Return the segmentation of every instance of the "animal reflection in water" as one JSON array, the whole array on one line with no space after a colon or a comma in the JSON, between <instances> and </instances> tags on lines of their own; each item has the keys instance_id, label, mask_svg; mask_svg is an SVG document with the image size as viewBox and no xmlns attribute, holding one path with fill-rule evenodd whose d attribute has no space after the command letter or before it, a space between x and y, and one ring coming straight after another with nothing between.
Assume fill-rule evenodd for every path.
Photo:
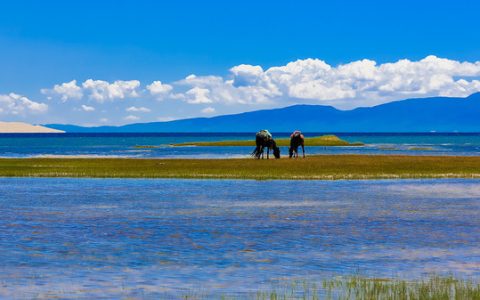
<instances>
[{"instance_id":1,"label":"animal reflection in water","mask_svg":"<svg viewBox=\"0 0 480 300\"><path fill-rule=\"evenodd\" d=\"M290 138L289 157L290 158L298 158L298 149L301 145L303 154L303 158L305 158L305 153L304 140L305 142L304 136L298 129L291 134Z\"/></svg>"},{"instance_id":2,"label":"animal reflection in water","mask_svg":"<svg viewBox=\"0 0 480 300\"><path fill-rule=\"evenodd\" d=\"M273 154L276 159L280 159L280 151L279 147L277 147L276 143L271 134L268 130L262 130L256 133L256 147L253 151L251 155L258 159L262 158L263 160L264 156L264 150L266 147L267 151L267 159L269 159L269 154L270 150L273 150Z\"/></svg>"}]
</instances>

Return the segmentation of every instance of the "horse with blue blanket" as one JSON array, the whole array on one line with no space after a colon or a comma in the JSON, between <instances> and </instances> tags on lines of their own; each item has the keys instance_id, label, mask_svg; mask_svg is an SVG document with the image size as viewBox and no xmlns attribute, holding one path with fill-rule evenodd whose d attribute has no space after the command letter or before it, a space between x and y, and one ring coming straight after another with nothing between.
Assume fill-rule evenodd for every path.
<instances>
[{"instance_id":1,"label":"horse with blue blanket","mask_svg":"<svg viewBox=\"0 0 480 300\"><path fill-rule=\"evenodd\" d=\"M273 154L276 159L280 159L280 150L273 138L271 134L268 130L262 130L256 133L256 147L253 151L251 155L258 159L262 158L263 160L264 156L264 150L266 147L267 151L267 159L269 159L269 154L270 150L273 150Z\"/></svg>"}]
</instances>

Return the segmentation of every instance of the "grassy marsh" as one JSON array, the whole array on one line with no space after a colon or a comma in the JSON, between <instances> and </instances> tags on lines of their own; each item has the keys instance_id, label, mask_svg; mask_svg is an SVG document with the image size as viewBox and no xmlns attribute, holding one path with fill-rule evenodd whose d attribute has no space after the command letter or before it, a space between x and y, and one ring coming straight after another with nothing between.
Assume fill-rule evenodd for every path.
<instances>
[{"instance_id":1,"label":"grassy marsh","mask_svg":"<svg viewBox=\"0 0 480 300\"><path fill-rule=\"evenodd\" d=\"M354 276L352 277L342 277L324 280L319 284L312 284L304 282L294 283L288 286L278 288L268 292L258 292L253 299L263 300L272 299L371 299L480 299L480 284L476 281L456 279L453 277L441 277L435 276L419 280L410 281L398 279L383 279Z\"/></svg>"},{"instance_id":2,"label":"grassy marsh","mask_svg":"<svg viewBox=\"0 0 480 300\"><path fill-rule=\"evenodd\" d=\"M447 277L433 276L415 280L372 278L357 276L351 276L347 277L336 277L315 283L304 281L295 281L278 286L267 291L260 291L246 295L237 296L231 295L217 295L210 293L198 294L194 292L183 296L182 299L236 299L277 300L290 299L307 300L330 299L354 300L355 299L384 299L437 300L460 299L480 299L480 284L478 281L462 279L457 279L453 277Z\"/></svg>"},{"instance_id":3,"label":"grassy marsh","mask_svg":"<svg viewBox=\"0 0 480 300\"><path fill-rule=\"evenodd\" d=\"M325 136L305 137L305 145L308 146L360 146L365 145L360 142L356 142L352 143L345 141L334 135L323 135ZM214 141L210 142L189 142L185 143L173 144L173 146L255 146L255 139L249 140ZM275 140L278 146L290 146L290 138L279 138Z\"/></svg>"},{"instance_id":4,"label":"grassy marsh","mask_svg":"<svg viewBox=\"0 0 480 300\"><path fill-rule=\"evenodd\" d=\"M255 179L259 180L274 179L288 179L297 180L320 179L330 180L343 179L386 179L409 178L480 178L480 157L430 156L344 155L320 155L310 156L305 159L292 159L284 158L279 160L231 159L140 159L118 158L28 158L12 159L8 158L0 159L0 176L5 177L77 177L116 178L190 178L213 179Z\"/></svg>"}]
</instances>

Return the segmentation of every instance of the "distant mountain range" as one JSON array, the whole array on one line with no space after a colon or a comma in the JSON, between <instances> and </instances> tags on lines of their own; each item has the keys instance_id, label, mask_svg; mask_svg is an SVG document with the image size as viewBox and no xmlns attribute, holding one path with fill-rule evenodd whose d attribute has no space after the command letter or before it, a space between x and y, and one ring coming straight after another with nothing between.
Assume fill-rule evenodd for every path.
<instances>
[{"instance_id":1,"label":"distant mountain range","mask_svg":"<svg viewBox=\"0 0 480 300\"><path fill-rule=\"evenodd\" d=\"M260 129L268 129L274 132L289 132L297 129L307 132L429 132L433 131L442 132L480 132L480 92L465 98L436 97L401 100L371 107L342 111L330 106L314 105L296 105L283 108L257 111L206 118L197 118L178 120L165 122L139 123L120 126L83 127L71 125L49 124L44 126L68 132L254 132Z\"/></svg>"}]
</instances>

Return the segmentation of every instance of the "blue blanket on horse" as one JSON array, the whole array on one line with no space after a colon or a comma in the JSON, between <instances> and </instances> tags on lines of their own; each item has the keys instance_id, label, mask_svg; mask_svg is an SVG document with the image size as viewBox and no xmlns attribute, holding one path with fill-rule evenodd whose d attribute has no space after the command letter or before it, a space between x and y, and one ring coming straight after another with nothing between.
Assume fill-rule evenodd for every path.
<instances>
[{"instance_id":1,"label":"blue blanket on horse","mask_svg":"<svg viewBox=\"0 0 480 300\"><path fill-rule=\"evenodd\" d=\"M273 138L271 133L267 130L259 130L261 131L257 132L256 137L260 137L268 141L269 140L271 140Z\"/></svg>"}]
</instances>

